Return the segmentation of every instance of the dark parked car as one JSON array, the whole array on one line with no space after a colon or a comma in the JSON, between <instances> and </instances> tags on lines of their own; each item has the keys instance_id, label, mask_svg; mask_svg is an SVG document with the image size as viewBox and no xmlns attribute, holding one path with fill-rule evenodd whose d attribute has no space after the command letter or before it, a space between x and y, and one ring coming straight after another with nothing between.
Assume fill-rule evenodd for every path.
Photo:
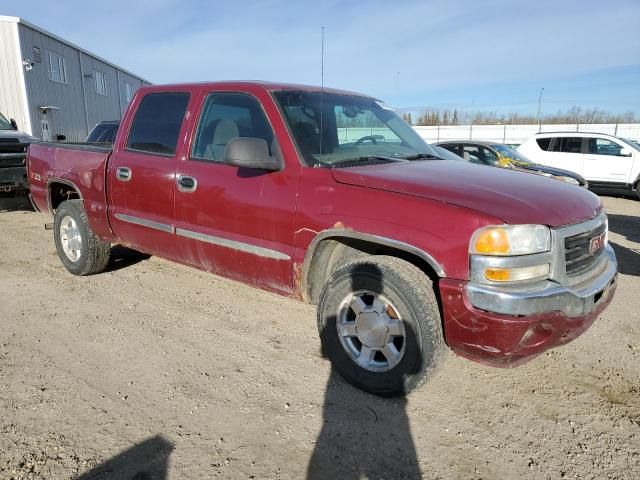
<instances>
[{"instance_id":1,"label":"dark parked car","mask_svg":"<svg viewBox=\"0 0 640 480\"><path fill-rule=\"evenodd\" d=\"M0 193L5 194L11 194L28 191L29 187L25 165L27 149L30 143L38 140L33 137L19 131L15 119L7 120L0 112Z\"/></svg>"},{"instance_id":2,"label":"dark parked car","mask_svg":"<svg viewBox=\"0 0 640 480\"><path fill-rule=\"evenodd\" d=\"M458 140L454 141L443 141L433 144L442 147L470 162L480 164L505 168L510 168L537 174L545 176L583 187L588 189L588 183L582 176L570 171L534 163L521 153L503 144L492 142Z\"/></svg>"},{"instance_id":3,"label":"dark parked car","mask_svg":"<svg viewBox=\"0 0 640 480\"><path fill-rule=\"evenodd\" d=\"M446 149L441 146L432 143L432 147L436 153L438 157L444 160L449 160L464 161L464 159L451 151Z\"/></svg>"},{"instance_id":4,"label":"dark parked car","mask_svg":"<svg viewBox=\"0 0 640 480\"><path fill-rule=\"evenodd\" d=\"M89 134L85 142L92 143L104 143L111 144L114 142L120 121L103 121L97 124Z\"/></svg>"}]
</instances>

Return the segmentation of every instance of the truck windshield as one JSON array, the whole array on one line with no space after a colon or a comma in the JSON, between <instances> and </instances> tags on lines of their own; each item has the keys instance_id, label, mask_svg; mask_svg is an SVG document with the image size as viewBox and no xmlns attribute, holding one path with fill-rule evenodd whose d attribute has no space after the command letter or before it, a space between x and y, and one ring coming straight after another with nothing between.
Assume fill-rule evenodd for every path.
<instances>
[{"instance_id":1,"label":"truck windshield","mask_svg":"<svg viewBox=\"0 0 640 480\"><path fill-rule=\"evenodd\" d=\"M359 165L370 159L375 162L400 160L410 157L418 159L438 158L437 153L406 123L391 109L378 100L361 96L323 92L297 91L284 90L274 92L275 99L278 102L305 162L310 166L340 166Z\"/></svg>"},{"instance_id":2,"label":"truck windshield","mask_svg":"<svg viewBox=\"0 0 640 480\"><path fill-rule=\"evenodd\" d=\"M10 122L0 113L0 130L13 130L13 128Z\"/></svg>"}]
</instances>

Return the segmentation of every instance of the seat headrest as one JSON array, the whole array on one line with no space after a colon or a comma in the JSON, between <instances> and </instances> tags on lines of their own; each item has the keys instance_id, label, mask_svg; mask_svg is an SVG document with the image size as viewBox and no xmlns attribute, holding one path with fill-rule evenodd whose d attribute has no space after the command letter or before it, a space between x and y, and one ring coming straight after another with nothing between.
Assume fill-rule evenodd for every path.
<instances>
[{"instance_id":1,"label":"seat headrest","mask_svg":"<svg viewBox=\"0 0 640 480\"><path fill-rule=\"evenodd\" d=\"M213 138L213 145L226 145L231 139L239 136L239 130L235 122L231 120L227 119L220 119L215 127Z\"/></svg>"}]
</instances>

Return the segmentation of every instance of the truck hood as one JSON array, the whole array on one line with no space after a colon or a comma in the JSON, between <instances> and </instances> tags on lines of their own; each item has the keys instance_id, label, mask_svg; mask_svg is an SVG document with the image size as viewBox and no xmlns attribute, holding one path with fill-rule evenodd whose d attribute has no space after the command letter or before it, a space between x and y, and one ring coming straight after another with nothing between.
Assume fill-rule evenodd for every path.
<instances>
[{"instance_id":1,"label":"truck hood","mask_svg":"<svg viewBox=\"0 0 640 480\"><path fill-rule=\"evenodd\" d=\"M494 217L508 224L540 224L556 227L579 222L595 217L600 211L603 205L598 197L585 189L564 182L522 172L446 160L424 160L345 168L332 169L333 178L339 183L416 196L472 209Z\"/></svg>"},{"instance_id":2,"label":"truck hood","mask_svg":"<svg viewBox=\"0 0 640 480\"><path fill-rule=\"evenodd\" d=\"M578 174L577 173L562 169L538 164L533 164L529 165L525 164L517 164L515 168L519 170L537 173L549 174L555 176L563 176L573 178L578 181L581 186L585 185L586 181L583 177Z\"/></svg>"},{"instance_id":3,"label":"truck hood","mask_svg":"<svg viewBox=\"0 0 640 480\"><path fill-rule=\"evenodd\" d=\"M0 138L6 138L17 139L19 143L28 143L26 144L32 143L38 141L38 139L27 134L19 131L11 130L0 130Z\"/></svg>"}]
</instances>

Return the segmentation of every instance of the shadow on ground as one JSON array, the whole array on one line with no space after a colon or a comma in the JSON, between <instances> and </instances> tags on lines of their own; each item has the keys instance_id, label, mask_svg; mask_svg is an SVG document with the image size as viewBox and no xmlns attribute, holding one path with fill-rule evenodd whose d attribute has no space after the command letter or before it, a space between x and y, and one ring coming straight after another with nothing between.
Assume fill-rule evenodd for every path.
<instances>
[{"instance_id":1,"label":"shadow on ground","mask_svg":"<svg viewBox=\"0 0 640 480\"><path fill-rule=\"evenodd\" d=\"M369 394L350 385L333 366L326 387L323 412L323 425L318 437L307 471L307 480L316 480L405 479L410 480L422 478L416 450L406 410L407 400L404 396L393 398L382 398ZM355 365L341 345L340 336L345 334L337 327L350 319L348 313L345 319L339 311L327 319L320 337L326 338L323 344L323 355L328 356L328 349L334 352L334 361L339 362L346 375L362 381L367 377L370 384L379 383L378 388L383 388L386 382L396 383L384 374L374 374ZM375 295L383 291L383 273L376 265L360 265L352 274L350 291L355 292L368 292L359 301L369 304L376 299ZM394 369L411 376L422 362L421 356L415 363L406 355ZM404 321L405 335L403 342L413 342L414 333L410 323ZM366 354L364 344L352 340L349 348L361 347L360 355Z\"/></svg>"},{"instance_id":2,"label":"shadow on ground","mask_svg":"<svg viewBox=\"0 0 640 480\"><path fill-rule=\"evenodd\" d=\"M0 194L0 213L9 212L22 211L29 212L33 212L33 209L26 195L19 195L15 196L11 194Z\"/></svg>"},{"instance_id":3,"label":"shadow on ground","mask_svg":"<svg viewBox=\"0 0 640 480\"><path fill-rule=\"evenodd\" d=\"M174 448L173 444L161 436L154 436L124 451L76 478L76 480L166 480L168 476L169 457Z\"/></svg>"},{"instance_id":4,"label":"shadow on ground","mask_svg":"<svg viewBox=\"0 0 640 480\"><path fill-rule=\"evenodd\" d=\"M628 248L612 242L609 242L615 251L618 264L618 271L622 274L636 276L640 276L640 246L636 249Z\"/></svg>"},{"instance_id":5,"label":"shadow on ground","mask_svg":"<svg viewBox=\"0 0 640 480\"><path fill-rule=\"evenodd\" d=\"M312 457L308 466L307 480L358 480L362 478L373 479L418 479L422 478L415 447L406 410L407 399L403 397L387 399L377 397L357 389L346 382L333 368L326 388L322 428L317 440Z\"/></svg>"},{"instance_id":6,"label":"shadow on ground","mask_svg":"<svg viewBox=\"0 0 640 480\"><path fill-rule=\"evenodd\" d=\"M608 217L610 231L614 232L625 237L627 240L636 244L635 246L630 248L611 241L611 245L615 251L617 256L619 272L627 275L640 276L640 216L610 214Z\"/></svg>"},{"instance_id":7,"label":"shadow on ground","mask_svg":"<svg viewBox=\"0 0 640 480\"><path fill-rule=\"evenodd\" d=\"M110 261L106 271L115 271L132 266L142 261L149 259L150 255L137 251L121 245L114 245L111 249Z\"/></svg>"}]
</instances>

